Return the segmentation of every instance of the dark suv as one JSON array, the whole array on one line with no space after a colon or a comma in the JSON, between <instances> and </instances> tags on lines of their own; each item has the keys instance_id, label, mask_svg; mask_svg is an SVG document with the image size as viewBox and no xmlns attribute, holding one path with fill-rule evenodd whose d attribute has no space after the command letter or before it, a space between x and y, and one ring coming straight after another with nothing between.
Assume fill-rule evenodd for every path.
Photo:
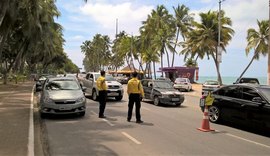
<instances>
[{"instance_id":1,"label":"dark suv","mask_svg":"<svg viewBox=\"0 0 270 156\"><path fill-rule=\"evenodd\" d=\"M255 84L260 84L258 79L257 78L253 78L241 77L243 78L238 78L234 84L244 83Z\"/></svg>"},{"instance_id":2,"label":"dark suv","mask_svg":"<svg viewBox=\"0 0 270 156\"><path fill-rule=\"evenodd\" d=\"M255 127L260 126L270 129L270 86L263 85L245 84L236 84L232 85L225 86L213 92L214 100L213 104L209 108L209 120L212 122L218 122L222 120L226 120L231 122L235 122L249 126Z\"/></svg>"},{"instance_id":3,"label":"dark suv","mask_svg":"<svg viewBox=\"0 0 270 156\"><path fill-rule=\"evenodd\" d=\"M172 84L170 81L164 80L158 80L146 79L141 80L141 81L145 94L144 100L145 98L154 102L154 105L166 104L171 105L179 106L183 103L184 99L184 95L180 92L178 90L174 89Z\"/></svg>"}]
</instances>

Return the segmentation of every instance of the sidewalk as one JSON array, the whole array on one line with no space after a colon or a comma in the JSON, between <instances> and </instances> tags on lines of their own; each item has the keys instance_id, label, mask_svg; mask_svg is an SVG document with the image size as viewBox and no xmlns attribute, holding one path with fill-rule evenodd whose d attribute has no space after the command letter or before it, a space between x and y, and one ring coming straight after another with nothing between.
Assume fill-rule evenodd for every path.
<instances>
[{"instance_id":1,"label":"sidewalk","mask_svg":"<svg viewBox=\"0 0 270 156\"><path fill-rule=\"evenodd\" d=\"M24 83L20 82L19 84L8 84L6 85L0 84L0 128L0 155L11 156L22 156L28 154L28 144L29 122L31 103L32 93L32 89L35 82L24 82Z\"/></svg>"}]
</instances>

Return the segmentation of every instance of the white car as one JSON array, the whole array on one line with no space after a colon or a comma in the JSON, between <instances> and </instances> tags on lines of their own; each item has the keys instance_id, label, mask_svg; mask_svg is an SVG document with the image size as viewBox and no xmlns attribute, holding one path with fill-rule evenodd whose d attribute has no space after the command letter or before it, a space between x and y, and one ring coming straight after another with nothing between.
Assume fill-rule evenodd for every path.
<instances>
[{"instance_id":1,"label":"white car","mask_svg":"<svg viewBox=\"0 0 270 156\"><path fill-rule=\"evenodd\" d=\"M96 83L97 80L100 75L100 73L98 72L91 72L87 73L85 78L83 80L79 80L82 86L86 87L86 89L85 93L91 95L93 100L98 100L98 91ZM107 74L106 72L105 79L106 83L108 87L107 93L107 97L116 97L114 98L118 101L122 100L123 96L124 93L122 84L115 80L113 76L111 74Z\"/></svg>"},{"instance_id":2,"label":"white car","mask_svg":"<svg viewBox=\"0 0 270 156\"><path fill-rule=\"evenodd\" d=\"M202 95L207 95L209 91L210 92L214 91L219 88L220 88L220 85L218 81L214 80L208 80L204 82L202 86Z\"/></svg>"},{"instance_id":3,"label":"white car","mask_svg":"<svg viewBox=\"0 0 270 156\"><path fill-rule=\"evenodd\" d=\"M192 89L192 84L191 84L189 79L187 78L176 78L174 82L174 88L180 90L191 91Z\"/></svg>"}]
</instances>

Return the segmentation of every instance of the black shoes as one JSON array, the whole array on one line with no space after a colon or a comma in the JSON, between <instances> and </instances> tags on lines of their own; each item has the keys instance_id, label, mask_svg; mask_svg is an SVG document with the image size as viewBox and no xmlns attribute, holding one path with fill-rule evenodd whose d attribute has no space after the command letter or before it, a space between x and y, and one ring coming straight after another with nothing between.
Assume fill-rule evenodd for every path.
<instances>
[{"instance_id":1,"label":"black shoes","mask_svg":"<svg viewBox=\"0 0 270 156\"><path fill-rule=\"evenodd\" d=\"M99 118L106 118L106 116L102 115L103 116L99 116Z\"/></svg>"},{"instance_id":2,"label":"black shoes","mask_svg":"<svg viewBox=\"0 0 270 156\"><path fill-rule=\"evenodd\" d=\"M135 122L137 123L143 123L143 121L142 120L138 120L138 121Z\"/></svg>"},{"instance_id":3,"label":"black shoes","mask_svg":"<svg viewBox=\"0 0 270 156\"><path fill-rule=\"evenodd\" d=\"M127 119L127 122L130 122L130 119Z\"/></svg>"}]
</instances>

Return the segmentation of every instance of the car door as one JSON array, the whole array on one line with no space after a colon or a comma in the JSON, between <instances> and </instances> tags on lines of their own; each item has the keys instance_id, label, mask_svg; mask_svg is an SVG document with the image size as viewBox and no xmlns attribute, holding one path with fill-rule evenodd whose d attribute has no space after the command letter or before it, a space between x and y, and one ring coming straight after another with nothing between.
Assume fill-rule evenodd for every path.
<instances>
[{"instance_id":1,"label":"car door","mask_svg":"<svg viewBox=\"0 0 270 156\"><path fill-rule=\"evenodd\" d=\"M150 81L146 80L142 80L142 85L144 90L145 98L146 99L152 99L150 97L151 91L150 87L148 85Z\"/></svg>"},{"instance_id":2,"label":"car door","mask_svg":"<svg viewBox=\"0 0 270 156\"><path fill-rule=\"evenodd\" d=\"M226 86L228 87L224 87L219 91L222 91L222 94L216 98L214 102L218 102L220 107L221 107L222 113L222 117L223 115L224 119L229 119L230 122L231 120L243 122L244 119L245 121L245 114L243 111L242 104L242 100L238 98L241 96L240 93L240 87L238 86Z\"/></svg>"},{"instance_id":3,"label":"car door","mask_svg":"<svg viewBox=\"0 0 270 156\"><path fill-rule=\"evenodd\" d=\"M244 101L243 108L244 106L246 114L247 122L248 124L252 124L253 126L266 124L264 123L266 122L264 121L269 120L269 106L267 105L265 105L261 102L265 101L261 95L255 90L257 89L247 87L243 87L242 90L242 98ZM255 99L260 99L262 100L257 100ZM267 118L268 115L268 120Z\"/></svg>"}]
</instances>

